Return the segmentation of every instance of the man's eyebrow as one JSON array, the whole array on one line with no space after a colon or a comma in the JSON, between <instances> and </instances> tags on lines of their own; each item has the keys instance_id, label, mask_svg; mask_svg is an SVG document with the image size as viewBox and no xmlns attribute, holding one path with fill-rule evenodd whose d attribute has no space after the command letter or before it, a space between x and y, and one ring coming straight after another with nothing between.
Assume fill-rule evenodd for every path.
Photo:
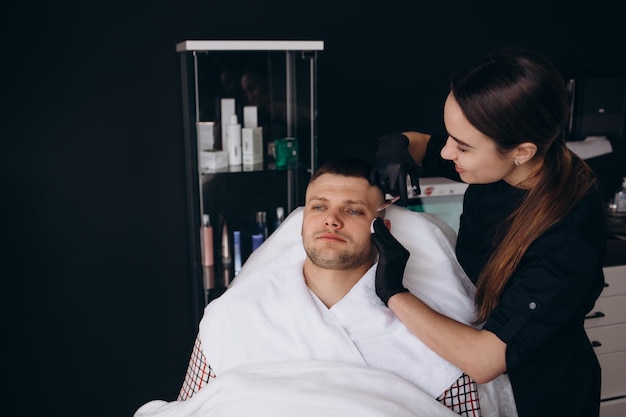
<instances>
[{"instance_id":1,"label":"man's eyebrow","mask_svg":"<svg viewBox=\"0 0 626 417\"><path fill-rule=\"evenodd\" d=\"M325 202L330 201L327 198L319 196L312 196L306 200L308 201L306 202L315 201L323 201Z\"/></svg>"},{"instance_id":2,"label":"man's eyebrow","mask_svg":"<svg viewBox=\"0 0 626 417\"><path fill-rule=\"evenodd\" d=\"M368 203L364 200L360 199L356 200L349 199L347 200L342 201L347 204L357 204L361 205L368 206Z\"/></svg>"},{"instance_id":3,"label":"man's eyebrow","mask_svg":"<svg viewBox=\"0 0 626 417\"><path fill-rule=\"evenodd\" d=\"M344 204L356 204L363 205L367 206L368 204L366 200L362 199L356 199L358 200L351 199L342 200L343 205ZM314 201L318 201L327 202L331 201L327 198L322 196L313 196L309 198L307 202Z\"/></svg>"}]
</instances>

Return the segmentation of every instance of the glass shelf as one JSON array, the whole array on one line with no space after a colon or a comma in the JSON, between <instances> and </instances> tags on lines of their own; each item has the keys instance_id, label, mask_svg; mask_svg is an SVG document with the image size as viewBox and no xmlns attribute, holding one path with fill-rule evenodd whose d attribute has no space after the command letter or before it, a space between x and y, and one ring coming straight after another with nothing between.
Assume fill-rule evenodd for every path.
<instances>
[{"instance_id":1,"label":"glass shelf","mask_svg":"<svg viewBox=\"0 0 626 417\"><path fill-rule=\"evenodd\" d=\"M220 234L222 223L226 222L230 230L239 230L243 239L244 260L249 253L246 236L254 220L254 211L265 210L271 223L271 213L278 207L283 207L286 215L304 202L304 191L311 174L317 167L317 53L323 50L323 41L219 41L189 40L176 44L176 51L180 53L189 227L193 287L197 288L203 282L200 233L202 214L209 214L215 235L214 244L216 260L220 259ZM237 138L231 129L240 134L243 140L238 148L230 138ZM242 126L241 130L228 125L232 123L232 114L236 115L236 122ZM216 276L220 273L216 266Z\"/></svg>"}]
</instances>

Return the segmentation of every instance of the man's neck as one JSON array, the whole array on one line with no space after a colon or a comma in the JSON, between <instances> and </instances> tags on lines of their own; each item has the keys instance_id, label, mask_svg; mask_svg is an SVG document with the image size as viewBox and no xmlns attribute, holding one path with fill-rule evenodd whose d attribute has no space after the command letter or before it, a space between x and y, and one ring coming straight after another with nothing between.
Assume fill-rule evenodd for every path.
<instances>
[{"instance_id":1,"label":"man's neck","mask_svg":"<svg viewBox=\"0 0 626 417\"><path fill-rule=\"evenodd\" d=\"M303 271L306 284L313 293L329 308L341 300L363 276L371 266L365 265L356 269L348 270L330 270L317 267L307 259L304 265Z\"/></svg>"}]
</instances>

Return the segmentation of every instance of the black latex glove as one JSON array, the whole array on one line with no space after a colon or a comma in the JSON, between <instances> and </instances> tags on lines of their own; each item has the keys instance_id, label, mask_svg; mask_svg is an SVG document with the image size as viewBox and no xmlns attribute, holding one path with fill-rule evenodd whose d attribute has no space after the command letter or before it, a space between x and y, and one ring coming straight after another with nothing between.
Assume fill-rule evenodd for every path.
<instances>
[{"instance_id":1,"label":"black latex glove","mask_svg":"<svg viewBox=\"0 0 626 417\"><path fill-rule=\"evenodd\" d=\"M408 205L409 201L407 193L407 174L415 190L416 194L420 194L419 181L420 168L413 159L408 150L409 139L401 133L395 133L379 138L379 143L375 158L374 167L370 173L369 182L373 185L377 185L386 193L396 196L400 196L399 205Z\"/></svg>"},{"instance_id":2,"label":"black latex glove","mask_svg":"<svg viewBox=\"0 0 626 417\"><path fill-rule=\"evenodd\" d=\"M387 305L390 297L401 292L408 292L402 283L405 267L410 255L409 251L402 246L391 234L381 218L376 218L373 222L373 231L372 238L375 244L378 249L379 257L375 280L375 287L376 293L381 300Z\"/></svg>"}]
</instances>

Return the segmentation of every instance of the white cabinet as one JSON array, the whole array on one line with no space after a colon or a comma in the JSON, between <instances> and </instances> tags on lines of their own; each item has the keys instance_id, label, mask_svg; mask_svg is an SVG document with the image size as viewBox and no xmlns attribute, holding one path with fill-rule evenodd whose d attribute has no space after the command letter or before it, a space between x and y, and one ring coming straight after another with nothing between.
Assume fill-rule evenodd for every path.
<instances>
[{"instance_id":1,"label":"white cabinet","mask_svg":"<svg viewBox=\"0 0 626 417\"><path fill-rule=\"evenodd\" d=\"M626 265L604 267L606 285L592 312L588 315L585 321L585 328L597 355L602 369L601 406L600 417L626 417Z\"/></svg>"}]
</instances>

